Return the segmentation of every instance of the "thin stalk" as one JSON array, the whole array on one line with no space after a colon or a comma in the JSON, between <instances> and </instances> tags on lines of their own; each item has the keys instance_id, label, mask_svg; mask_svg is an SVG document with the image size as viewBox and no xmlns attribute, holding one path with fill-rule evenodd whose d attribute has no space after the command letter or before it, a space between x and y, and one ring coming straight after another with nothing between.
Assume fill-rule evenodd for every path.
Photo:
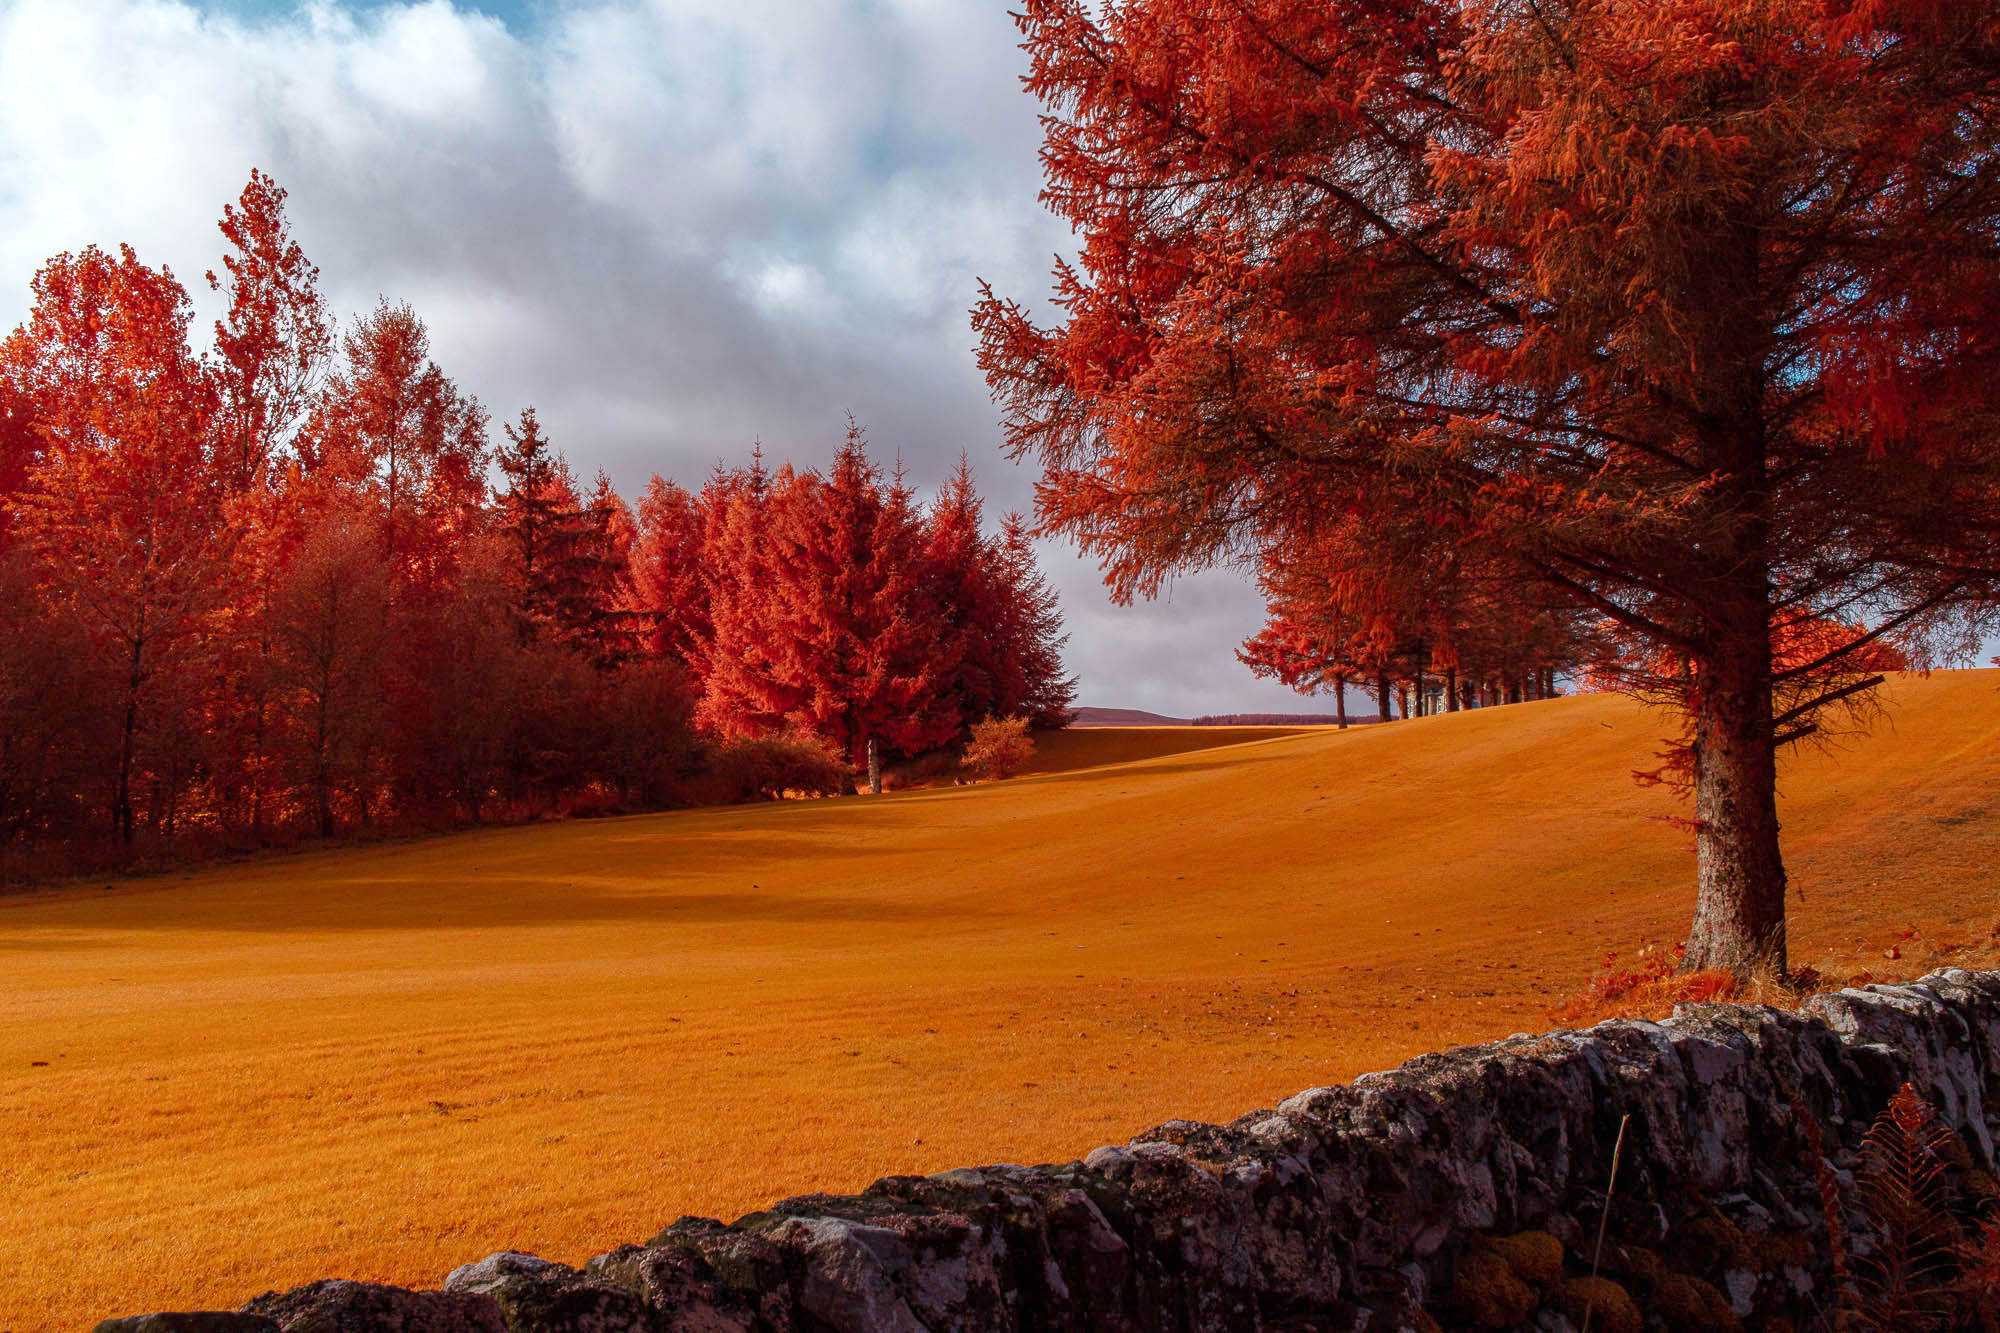
<instances>
[{"instance_id":1,"label":"thin stalk","mask_svg":"<svg viewBox=\"0 0 2000 1333\"><path fill-rule=\"evenodd\" d=\"M1596 1236L1591 1267L1592 1282L1582 1323L1581 1333L1589 1333L1594 1309L1595 1281L1598 1276L1602 1251L1623 1143L1630 1117L1628 1113L1622 1117L1616 1138L1604 1203Z\"/></svg>"}]
</instances>

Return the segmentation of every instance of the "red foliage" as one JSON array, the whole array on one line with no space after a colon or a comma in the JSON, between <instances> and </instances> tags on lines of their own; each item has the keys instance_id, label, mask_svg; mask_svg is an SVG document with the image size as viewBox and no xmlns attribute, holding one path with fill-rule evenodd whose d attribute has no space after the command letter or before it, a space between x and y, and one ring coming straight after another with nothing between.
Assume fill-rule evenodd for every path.
<instances>
[{"instance_id":1,"label":"red foliage","mask_svg":"<svg viewBox=\"0 0 2000 1333\"><path fill-rule=\"evenodd\" d=\"M713 478L695 507L704 512L701 552L691 562L685 550L695 526L666 491L643 583L673 597L682 586L657 560L673 550L700 569L707 594L705 623L675 625L672 605L656 606L663 642L688 642L704 682L703 715L724 733L755 736L796 728L823 736L860 765L871 740L904 757L965 737L974 721L990 713L1026 713L1042 726L1067 722L1071 685L1061 672L1059 617L1019 522L1010 522L997 539L980 532L978 498L963 467L927 515L899 480L886 481L867 457L862 433L853 426L829 473L765 472L761 465Z\"/></svg>"},{"instance_id":2,"label":"red foliage","mask_svg":"<svg viewBox=\"0 0 2000 1333\"><path fill-rule=\"evenodd\" d=\"M1664 1018L1678 1004L1738 999L1741 987L1738 977L1726 970L1682 971L1683 950L1661 951L1642 948L1630 966L1621 966L1617 952L1605 955L1602 973L1590 980L1582 991L1550 1012L1553 1020L1571 1024L1590 1023L1613 1017Z\"/></svg>"},{"instance_id":3,"label":"red foliage","mask_svg":"<svg viewBox=\"0 0 2000 1333\"><path fill-rule=\"evenodd\" d=\"M1454 566L1609 627L1628 667L1623 681L1688 713L1701 893L1689 961L1737 969L1783 960L1784 872L1776 835L1774 748L1862 688L1871 640L1842 640L1834 657L1773 658L1783 626L1867 619L1877 636L1921 647L1937 634L1973 643L2000 590L2000 251L2000 132L1992 115L2000 39L1984 6L1782 0L1752 5L1636 1L1531 7L1438 0L1297 5L1261 0L1024 0L1028 91L1042 102L1047 203L1080 234L1079 258L1056 269L1052 328L988 290L975 311L983 364L1016 452L1041 464L1040 519L1099 557L1117 594L1148 594L1179 569L1238 557L1284 573L1301 558L1362 584L1338 596L1336 636L1380 651L1443 641L1411 618L1410 577L1457 600ZM1308 599L1271 644L1271 667L1296 673L1324 602ZM1660 661L1691 666L1688 680L1650 671Z\"/></svg>"},{"instance_id":4,"label":"red foliage","mask_svg":"<svg viewBox=\"0 0 2000 1333\"><path fill-rule=\"evenodd\" d=\"M637 532L631 552L632 609L645 623L641 633L645 648L654 655L691 664L714 631L709 619L704 560L704 509L684 488L655 476L638 502Z\"/></svg>"},{"instance_id":5,"label":"red foliage","mask_svg":"<svg viewBox=\"0 0 2000 1333\"><path fill-rule=\"evenodd\" d=\"M236 205L226 206L219 227L234 252L224 257L230 308L215 327L215 342L223 408L220 422L222 465L232 485L240 489L250 486L290 442L313 404L332 346L332 330L324 299L316 288L318 273L292 237L283 211L286 194L269 176L254 170ZM212 289L224 290L225 282L212 271L206 276Z\"/></svg>"},{"instance_id":6,"label":"red foliage","mask_svg":"<svg viewBox=\"0 0 2000 1333\"><path fill-rule=\"evenodd\" d=\"M258 172L223 216L226 310L209 357L189 347L189 301L171 273L94 249L56 257L35 277L31 317L0 346L0 592L10 616L0 647L0 876L175 858L351 831L837 789L870 737L906 754L955 739L989 709L1061 722L1068 706L1058 618L1019 525L986 535L967 475L927 514L900 482L884 483L854 432L831 473L720 472L697 498L656 478L635 517L602 474L583 491L529 408L491 449L485 412L432 360L426 328L411 308L384 301L335 339L312 267L291 237L281 188ZM770 738L727 744L697 727L696 702L722 731ZM504 488L489 493L487 467L497 461Z\"/></svg>"}]
</instances>

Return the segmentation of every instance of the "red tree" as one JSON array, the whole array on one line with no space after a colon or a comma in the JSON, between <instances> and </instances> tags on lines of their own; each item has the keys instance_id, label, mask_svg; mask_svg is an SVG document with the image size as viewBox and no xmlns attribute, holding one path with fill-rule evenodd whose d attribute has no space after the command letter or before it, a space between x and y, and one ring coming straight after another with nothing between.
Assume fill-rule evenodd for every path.
<instances>
[{"instance_id":1,"label":"red tree","mask_svg":"<svg viewBox=\"0 0 2000 1333\"><path fill-rule=\"evenodd\" d=\"M410 308L383 303L344 339L341 373L322 376L332 340L311 267L288 233L281 189L258 172L220 225L230 246L213 359L188 347L189 302L171 273L93 249L53 259L36 278L34 312L0 347L0 598L11 612L0 669L0 872L79 869L107 856L89 818L109 806L110 860L277 837L387 821L420 827L445 819L630 802L673 803L699 760L685 675L672 665L631 660L633 519L604 478L581 500L529 412L511 453L535 457L499 505L487 497L485 414L431 362L425 329ZM554 500L549 545L521 544L523 496ZM541 591L531 634L514 632L524 582Z\"/></svg>"},{"instance_id":2,"label":"red tree","mask_svg":"<svg viewBox=\"0 0 2000 1333\"><path fill-rule=\"evenodd\" d=\"M300 446L308 468L375 495L383 516L383 548L400 575L421 583L447 574L439 562L476 527L485 496L486 416L476 399L467 398L430 358L428 331L410 306L382 302L344 338L344 366L332 375Z\"/></svg>"},{"instance_id":3,"label":"red tree","mask_svg":"<svg viewBox=\"0 0 2000 1333\"><path fill-rule=\"evenodd\" d=\"M84 625L97 656L116 716L116 749L109 759L108 803L116 837L129 844L137 833L136 790L149 762L167 786L154 794L162 817L171 820L187 771L188 716L204 683L205 621L222 597L232 534L222 520L224 488L214 452L215 383L188 347L189 303L171 272L146 268L127 246L116 259L94 248L53 259L36 277L31 318L0 347L0 361L35 420L42 448L9 506L21 537L39 556L49 610Z\"/></svg>"},{"instance_id":4,"label":"red tree","mask_svg":"<svg viewBox=\"0 0 2000 1333\"><path fill-rule=\"evenodd\" d=\"M320 517L289 563L267 615L273 647L267 673L285 729L283 746L296 788L304 793L315 831L324 838L335 834L335 798L350 793L357 808L365 804L364 788L384 739L388 651L392 626L389 571L371 515L335 509Z\"/></svg>"},{"instance_id":5,"label":"red tree","mask_svg":"<svg viewBox=\"0 0 2000 1333\"><path fill-rule=\"evenodd\" d=\"M261 171L253 171L236 205L226 206L219 227L233 251L224 257L227 283L211 271L207 276L211 289L228 293L229 308L214 330L222 397L220 426L226 437L222 449L236 487L250 486L302 425L325 374L332 350L332 330L324 299L317 289L318 272L293 239L283 210L286 192Z\"/></svg>"},{"instance_id":6,"label":"red tree","mask_svg":"<svg viewBox=\"0 0 2000 1333\"><path fill-rule=\"evenodd\" d=\"M263 838L274 769L268 687L274 675L271 604L289 558L319 505L302 483L292 448L323 384L333 348L332 325L317 285L318 272L292 237L284 209L285 193L269 176L255 170L235 204L226 206L218 226L229 248L222 261L226 277L209 272L208 285L229 298L225 316L214 325L215 368L220 394L217 453L229 489L232 520L242 535L233 548L231 589L213 631L220 686L211 704L212 772L223 822L246 827L252 839Z\"/></svg>"},{"instance_id":7,"label":"red tree","mask_svg":"<svg viewBox=\"0 0 2000 1333\"><path fill-rule=\"evenodd\" d=\"M1041 519L1106 558L1114 588L1142 593L1171 571L1232 553L1275 553L1344 515L1389 530L1420 522L1693 667L1685 676L1634 682L1684 715L1694 774L1698 893L1686 965L1738 969L1785 960L1785 882L1775 805L1775 747L1856 683L1851 640L1803 663L1773 663L1774 626L1868 615L1872 638L1919 639L1989 613L2000 574L2000 249L2000 36L1989 5L1922 0L1495 4L1432 0L1306 5L1283 0L1025 0L1021 21L1046 128L1047 201L1083 235L1079 264L1057 270L1058 327L988 293L976 311L984 369L1005 410L1012 448L1042 463Z\"/></svg>"},{"instance_id":8,"label":"red tree","mask_svg":"<svg viewBox=\"0 0 2000 1333\"><path fill-rule=\"evenodd\" d=\"M525 632L537 624L557 623L562 617L580 534L580 503L567 464L542 434L534 408L523 409L517 425L502 425L507 443L498 450L497 461L508 487L497 496L499 529L512 557L518 617Z\"/></svg>"},{"instance_id":9,"label":"red tree","mask_svg":"<svg viewBox=\"0 0 2000 1333\"><path fill-rule=\"evenodd\" d=\"M1074 682L1065 674L1060 653L1065 640L1056 599L1036 565L1025 525L1016 515L1009 515L999 535L986 534L982 522L983 506L963 457L925 519L925 565L940 614L944 658L953 663L938 687L956 711L962 734L983 718L1025 716L1036 728L1060 728L1069 722Z\"/></svg>"},{"instance_id":10,"label":"red tree","mask_svg":"<svg viewBox=\"0 0 2000 1333\"><path fill-rule=\"evenodd\" d=\"M704 509L709 502L705 496L701 504L683 488L655 476L637 504L637 532L631 555L632 607L642 623L642 642L650 653L688 665L702 661L704 645L713 632L709 619L704 552Z\"/></svg>"},{"instance_id":11,"label":"red tree","mask_svg":"<svg viewBox=\"0 0 2000 1333\"><path fill-rule=\"evenodd\" d=\"M733 730L763 735L790 725L825 736L857 765L870 764L872 788L879 785L873 761L880 745L908 755L943 743L959 729L940 688L957 663L942 628L939 606L925 580L921 528L908 491L898 481L885 486L858 427L854 426L826 476L782 469L767 487L749 477L729 496L713 568L725 592L711 601L714 627L704 703L707 714Z\"/></svg>"}]
</instances>

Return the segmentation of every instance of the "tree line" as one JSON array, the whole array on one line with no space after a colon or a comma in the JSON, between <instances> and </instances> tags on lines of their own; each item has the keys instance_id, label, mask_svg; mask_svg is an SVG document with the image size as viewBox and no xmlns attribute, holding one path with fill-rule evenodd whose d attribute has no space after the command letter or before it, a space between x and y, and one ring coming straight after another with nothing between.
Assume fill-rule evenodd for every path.
<instances>
[{"instance_id":1,"label":"tree line","mask_svg":"<svg viewBox=\"0 0 2000 1333\"><path fill-rule=\"evenodd\" d=\"M1553 698L1562 679L1577 674L1599 644L1591 617L1457 547L1432 541L1390 540L1350 522L1270 554L1262 561L1260 581L1267 607L1266 625L1244 643L1238 657L1255 672L1307 693L1331 692L1342 726L1346 719L1345 691L1350 686L1374 697L1379 721Z\"/></svg>"},{"instance_id":2,"label":"tree line","mask_svg":"<svg viewBox=\"0 0 2000 1333\"><path fill-rule=\"evenodd\" d=\"M697 494L659 478L630 506L602 475L580 485L530 407L493 439L486 410L436 365L422 319L387 299L340 328L285 218L283 189L256 172L220 221L228 253L207 281L226 303L209 350L193 348L191 300L171 271L95 247L53 257L32 280L33 310L0 348L0 871L50 871L205 854L343 832L742 798L789 788L850 789L860 764L961 744L987 715L1061 726L1069 711L1059 611L1017 516L990 533L965 465L929 504L872 463L854 425L829 471L719 467Z\"/></svg>"}]
</instances>

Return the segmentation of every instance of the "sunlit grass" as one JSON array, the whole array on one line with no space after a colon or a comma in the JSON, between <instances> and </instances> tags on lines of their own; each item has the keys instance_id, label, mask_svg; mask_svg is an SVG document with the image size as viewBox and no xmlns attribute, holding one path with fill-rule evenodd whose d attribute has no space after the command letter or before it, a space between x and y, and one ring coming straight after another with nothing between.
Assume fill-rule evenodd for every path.
<instances>
[{"instance_id":1,"label":"sunlit grass","mask_svg":"<svg viewBox=\"0 0 2000 1333\"><path fill-rule=\"evenodd\" d=\"M451 1266L509 1246L575 1262L691 1213L731 1217L790 1192L857 1189L878 1175L998 1160L1065 1160L1172 1116L1218 1119L1436 1047L1540 1028L1610 950L1677 938L1690 912L1691 861L1667 796L1629 780L1655 750L1660 722L1615 699L1589 697L1340 733L1092 732L1060 738L1044 756L1063 771L978 787L481 832L424 842L289 858L0 905L0 1331L79 1327L113 1312L238 1303L260 1291L330 1274L434 1285ZM1794 960L1891 974L1926 961L1899 939L1985 938L2000 847L2000 672L1901 681L1881 735L1789 767L1783 816L1795 883Z\"/></svg>"}]
</instances>

